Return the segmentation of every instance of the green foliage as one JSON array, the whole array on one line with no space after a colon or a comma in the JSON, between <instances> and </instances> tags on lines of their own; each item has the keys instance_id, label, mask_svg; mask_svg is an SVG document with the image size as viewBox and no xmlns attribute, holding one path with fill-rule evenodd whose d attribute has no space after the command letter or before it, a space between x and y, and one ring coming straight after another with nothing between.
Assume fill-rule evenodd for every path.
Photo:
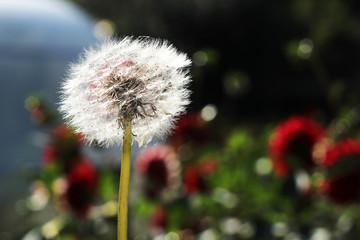
<instances>
[{"instance_id":1,"label":"green foliage","mask_svg":"<svg viewBox=\"0 0 360 240\"><path fill-rule=\"evenodd\" d=\"M118 188L118 178L111 169L102 169L102 171L100 171L100 181L98 189L100 197L105 201L109 201L112 200L117 199L118 193L116 189Z\"/></svg>"},{"instance_id":2,"label":"green foliage","mask_svg":"<svg viewBox=\"0 0 360 240\"><path fill-rule=\"evenodd\" d=\"M138 198L134 203L132 207L137 217L138 216L140 218L150 218L153 213L155 208L155 204L151 201L148 200L144 198Z\"/></svg>"}]
</instances>

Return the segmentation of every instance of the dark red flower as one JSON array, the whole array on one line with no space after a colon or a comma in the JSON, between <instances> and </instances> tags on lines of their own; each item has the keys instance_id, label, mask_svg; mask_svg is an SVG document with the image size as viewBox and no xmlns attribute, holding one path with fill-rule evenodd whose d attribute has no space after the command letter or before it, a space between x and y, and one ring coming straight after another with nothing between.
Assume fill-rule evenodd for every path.
<instances>
[{"instance_id":1,"label":"dark red flower","mask_svg":"<svg viewBox=\"0 0 360 240\"><path fill-rule=\"evenodd\" d=\"M345 159L351 157L359 157L360 155L360 146L358 142L352 139L348 138L345 139L339 142L328 147L328 148L323 159L322 163L325 167L330 168L334 166Z\"/></svg>"},{"instance_id":2,"label":"dark red flower","mask_svg":"<svg viewBox=\"0 0 360 240\"><path fill-rule=\"evenodd\" d=\"M157 196L163 189L169 186L177 180L178 178L180 164L179 164L173 149L168 146L153 146L143 150L139 155L136 161L136 168L137 172L141 175L144 181L144 187L145 195L152 198Z\"/></svg>"},{"instance_id":3,"label":"dark red flower","mask_svg":"<svg viewBox=\"0 0 360 240\"><path fill-rule=\"evenodd\" d=\"M62 169L66 172L70 171L73 166L77 165L77 160L82 158L81 157L80 149L83 144L81 140L81 134L76 134L70 130L66 128L63 124L52 130L50 137L51 137L49 142L44 149L43 160L44 165L47 166L55 163L60 165Z\"/></svg>"},{"instance_id":4,"label":"dark red flower","mask_svg":"<svg viewBox=\"0 0 360 240\"><path fill-rule=\"evenodd\" d=\"M40 125L45 122L46 118L44 107L41 105L40 105L35 108L31 109L30 114L31 118L34 122L35 124Z\"/></svg>"},{"instance_id":5,"label":"dark red flower","mask_svg":"<svg viewBox=\"0 0 360 240\"><path fill-rule=\"evenodd\" d=\"M189 143L191 142L196 144L200 144L205 142L209 137L209 130L205 122L198 113L194 112L189 112L181 116L178 120L176 124L176 128L175 128L173 133L170 138L170 144L177 149L185 143Z\"/></svg>"},{"instance_id":6,"label":"dark red flower","mask_svg":"<svg viewBox=\"0 0 360 240\"><path fill-rule=\"evenodd\" d=\"M345 139L335 144L329 146L323 158L321 163L327 170L327 176L320 186L320 191L326 194L333 200L338 203L344 204L353 202L359 199L360 195L360 144L352 139Z\"/></svg>"},{"instance_id":7,"label":"dark red flower","mask_svg":"<svg viewBox=\"0 0 360 240\"><path fill-rule=\"evenodd\" d=\"M156 207L151 218L150 223L150 227L151 227L153 231L160 232L161 232L165 229L167 221L167 212L165 208L161 206L157 206L159 207Z\"/></svg>"},{"instance_id":8,"label":"dark red flower","mask_svg":"<svg viewBox=\"0 0 360 240\"><path fill-rule=\"evenodd\" d=\"M55 139L59 140L74 139L78 139L77 134L76 134L70 130L63 124L61 124L52 131L52 134Z\"/></svg>"},{"instance_id":9,"label":"dark red flower","mask_svg":"<svg viewBox=\"0 0 360 240\"><path fill-rule=\"evenodd\" d=\"M273 161L275 174L279 176L287 176L292 171L299 168L306 169L310 169L314 164L312 156L313 145L324 136L324 128L316 123L310 118L303 116L293 116L276 127L274 134L270 142L269 150Z\"/></svg>"},{"instance_id":10,"label":"dark red flower","mask_svg":"<svg viewBox=\"0 0 360 240\"><path fill-rule=\"evenodd\" d=\"M209 158L207 159L205 159L200 162L199 165L202 175L208 176L214 173L218 167L218 163L215 159Z\"/></svg>"},{"instance_id":11,"label":"dark red flower","mask_svg":"<svg viewBox=\"0 0 360 240\"><path fill-rule=\"evenodd\" d=\"M85 158L82 158L78 163L67 175L68 187L66 193L66 199L71 209L79 216L86 216L92 204L98 181L98 174L95 168L91 162Z\"/></svg>"},{"instance_id":12,"label":"dark red flower","mask_svg":"<svg viewBox=\"0 0 360 240\"><path fill-rule=\"evenodd\" d=\"M43 163L45 166L49 166L55 163L58 156L58 152L56 147L55 146L51 144L46 144L45 147L43 154Z\"/></svg>"},{"instance_id":13,"label":"dark red flower","mask_svg":"<svg viewBox=\"0 0 360 240\"><path fill-rule=\"evenodd\" d=\"M205 191L207 187L205 183L205 178L209 176L215 172L218 166L218 164L216 160L212 159L205 159L200 162L200 163L196 165L192 165L188 166L185 170L184 177L184 184L183 188L185 193L191 195L195 194L202 191Z\"/></svg>"},{"instance_id":14,"label":"dark red flower","mask_svg":"<svg viewBox=\"0 0 360 240\"><path fill-rule=\"evenodd\" d=\"M191 165L186 168L184 176L184 190L186 194L192 195L197 193L200 191L205 189L204 181L202 177L200 168L198 166L194 165Z\"/></svg>"}]
</instances>

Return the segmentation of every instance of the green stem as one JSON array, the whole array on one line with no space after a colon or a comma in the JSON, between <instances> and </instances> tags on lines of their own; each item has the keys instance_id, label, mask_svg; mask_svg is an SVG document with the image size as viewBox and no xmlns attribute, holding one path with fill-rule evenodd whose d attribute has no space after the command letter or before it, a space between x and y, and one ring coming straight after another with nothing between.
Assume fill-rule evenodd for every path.
<instances>
[{"instance_id":1,"label":"green stem","mask_svg":"<svg viewBox=\"0 0 360 240\"><path fill-rule=\"evenodd\" d=\"M122 156L121 167L120 181L119 190L118 215L118 230L117 228L118 236L117 240L127 240L128 216L128 207L129 185L130 176L131 158L131 138L132 134L131 129L131 121L126 123L126 127L124 131Z\"/></svg>"}]
</instances>

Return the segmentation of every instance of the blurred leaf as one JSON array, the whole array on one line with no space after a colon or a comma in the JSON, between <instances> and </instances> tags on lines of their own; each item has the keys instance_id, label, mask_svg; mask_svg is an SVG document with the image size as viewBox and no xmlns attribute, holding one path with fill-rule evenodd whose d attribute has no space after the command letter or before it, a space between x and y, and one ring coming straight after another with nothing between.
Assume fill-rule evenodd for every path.
<instances>
[{"instance_id":1,"label":"blurred leaf","mask_svg":"<svg viewBox=\"0 0 360 240\"><path fill-rule=\"evenodd\" d=\"M245 150L245 149L253 144L253 140L251 136L245 131L241 129L237 129L232 132L227 142L227 148L228 148L234 151Z\"/></svg>"},{"instance_id":2,"label":"blurred leaf","mask_svg":"<svg viewBox=\"0 0 360 240\"><path fill-rule=\"evenodd\" d=\"M173 230L179 230L188 226L191 226L196 219L195 213L191 213L191 215L187 214L183 214L185 213L189 213L189 206L188 202L186 198L179 198L174 201L170 203L167 205L168 213L168 227L170 231Z\"/></svg>"},{"instance_id":3,"label":"blurred leaf","mask_svg":"<svg viewBox=\"0 0 360 240\"><path fill-rule=\"evenodd\" d=\"M118 182L118 178L117 178L112 170L108 169L103 169L102 171L101 169L100 176L99 191L100 195L103 199L105 201L117 199L118 189L118 184L115 184Z\"/></svg>"},{"instance_id":4,"label":"blurred leaf","mask_svg":"<svg viewBox=\"0 0 360 240\"><path fill-rule=\"evenodd\" d=\"M133 208L135 212L135 214L141 218L150 218L154 211L155 207L156 207L154 202L148 201L147 199L143 198L137 198L135 202L133 204Z\"/></svg>"},{"instance_id":5,"label":"blurred leaf","mask_svg":"<svg viewBox=\"0 0 360 240\"><path fill-rule=\"evenodd\" d=\"M52 164L52 165L45 167L42 172L41 172L39 177L41 181L43 181L47 187L50 191L52 194L52 185L55 180L58 179L62 172L61 167L57 164Z\"/></svg>"}]
</instances>

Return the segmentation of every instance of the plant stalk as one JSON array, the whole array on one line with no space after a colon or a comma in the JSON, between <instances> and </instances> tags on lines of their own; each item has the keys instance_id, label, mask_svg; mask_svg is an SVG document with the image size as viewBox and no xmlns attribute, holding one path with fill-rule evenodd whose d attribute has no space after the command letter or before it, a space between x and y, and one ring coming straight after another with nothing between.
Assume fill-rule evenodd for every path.
<instances>
[{"instance_id":1,"label":"plant stalk","mask_svg":"<svg viewBox=\"0 0 360 240\"><path fill-rule=\"evenodd\" d=\"M130 176L131 160L131 139L132 135L131 126L131 121L128 121L124 130L123 143L120 179L119 191L118 212L118 223L117 230L118 240L127 240L128 218L128 207L129 185Z\"/></svg>"}]
</instances>

